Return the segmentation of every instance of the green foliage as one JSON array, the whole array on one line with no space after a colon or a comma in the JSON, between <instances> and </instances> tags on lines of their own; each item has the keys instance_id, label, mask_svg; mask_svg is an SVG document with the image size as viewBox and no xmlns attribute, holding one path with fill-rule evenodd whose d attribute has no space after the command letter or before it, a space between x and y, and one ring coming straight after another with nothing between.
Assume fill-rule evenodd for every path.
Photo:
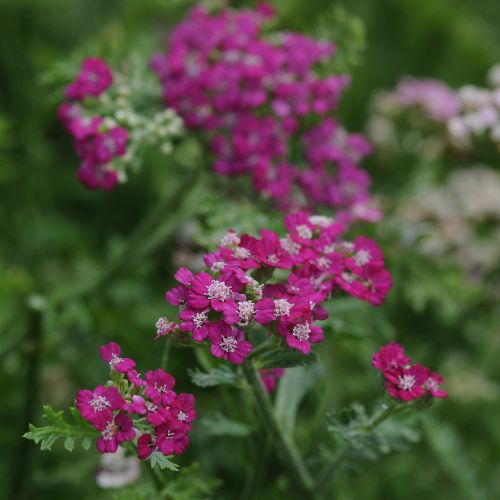
<instances>
[{"instance_id":1,"label":"green foliage","mask_svg":"<svg viewBox=\"0 0 500 500\"><path fill-rule=\"evenodd\" d=\"M269 350L258 357L258 368L268 369L273 368L290 368L292 367L309 365L318 362L318 355L312 351L308 356L297 350L282 348Z\"/></svg>"},{"instance_id":2,"label":"green foliage","mask_svg":"<svg viewBox=\"0 0 500 500\"><path fill-rule=\"evenodd\" d=\"M295 423L299 406L304 398L316 385L324 374L324 367L319 363L306 366L299 366L287 370L284 376L280 381L278 386L275 403L275 411L276 417L286 433L293 435Z\"/></svg>"},{"instance_id":3,"label":"green foliage","mask_svg":"<svg viewBox=\"0 0 500 500\"><path fill-rule=\"evenodd\" d=\"M74 447L76 441L80 441L83 449L89 450L91 446L93 438L98 437L99 433L87 422L83 419L77 409L73 407L69 409L75 424L70 424L64 420L64 411L55 412L48 404L43 407L43 416L50 425L37 427L32 424L29 425L29 431L22 436L25 438L31 440L40 445L41 450L51 450L53 444L59 439L64 439L64 446L66 450L73 451Z\"/></svg>"},{"instance_id":4,"label":"green foliage","mask_svg":"<svg viewBox=\"0 0 500 500\"><path fill-rule=\"evenodd\" d=\"M420 439L420 434L416 428L413 416L408 419L390 418L395 411L391 411L390 407L384 406L381 413L387 412L387 416L378 425L376 417L369 417L364 406L358 403L353 403L350 407L327 415L327 429L331 434L347 444L349 448L348 454L350 458L374 460L393 451L400 451L405 450Z\"/></svg>"},{"instance_id":5,"label":"green foliage","mask_svg":"<svg viewBox=\"0 0 500 500\"><path fill-rule=\"evenodd\" d=\"M208 372L204 372L198 369L188 369L188 373L191 379L192 383L202 388L211 387L219 385L233 385L238 383L239 379L238 375L229 367L225 365L220 366L220 367L213 369Z\"/></svg>"},{"instance_id":6,"label":"green foliage","mask_svg":"<svg viewBox=\"0 0 500 500\"><path fill-rule=\"evenodd\" d=\"M152 468L158 468L162 470L177 471L179 470L179 466L170 460L171 456L167 457L157 450L156 450L152 452L148 459L150 462Z\"/></svg>"},{"instance_id":7,"label":"green foliage","mask_svg":"<svg viewBox=\"0 0 500 500\"><path fill-rule=\"evenodd\" d=\"M252 432L252 428L247 424L230 419L221 414L215 414L215 415L202 418L200 424L203 430L206 435L216 436L245 437L249 436Z\"/></svg>"},{"instance_id":8,"label":"green foliage","mask_svg":"<svg viewBox=\"0 0 500 500\"><path fill-rule=\"evenodd\" d=\"M320 18L312 31L313 36L320 39L325 39L334 43L336 47L336 52L333 58L326 66L325 71L337 73L350 73L354 68L360 64L363 53L366 47L366 39L365 26L361 18L338 5L334 5L332 8L321 14Z\"/></svg>"}]
</instances>

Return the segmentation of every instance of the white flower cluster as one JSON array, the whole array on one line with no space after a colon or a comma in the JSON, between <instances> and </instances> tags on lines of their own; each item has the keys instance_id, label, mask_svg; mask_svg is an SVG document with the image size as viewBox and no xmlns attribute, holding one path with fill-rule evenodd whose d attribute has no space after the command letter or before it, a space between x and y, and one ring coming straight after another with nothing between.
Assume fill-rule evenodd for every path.
<instances>
[{"instance_id":1,"label":"white flower cluster","mask_svg":"<svg viewBox=\"0 0 500 500\"><path fill-rule=\"evenodd\" d=\"M422 252L432 256L453 256L470 275L480 277L496 268L500 260L500 174L491 168L483 167L474 167L455 172L444 187L420 190L412 198L405 200L398 210L403 220L407 243L411 245L418 241Z\"/></svg>"},{"instance_id":2,"label":"white flower cluster","mask_svg":"<svg viewBox=\"0 0 500 500\"><path fill-rule=\"evenodd\" d=\"M466 85L462 87L457 91L457 95L460 105L460 109L459 113L448 121L447 126L450 139L454 146L461 148L469 149L472 145L472 139L477 136L485 136L492 140L495 144L500 145L500 65L496 65L490 70L488 80L492 88L483 88L470 85Z\"/></svg>"},{"instance_id":3,"label":"white flower cluster","mask_svg":"<svg viewBox=\"0 0 500 500\"><path fill-rule=\"evenodd\" d=\"M447 145L463 150L473 149L475 140L487 140L500 150L500 63L491 68L488 74L488 87L479 87L467 84L456 91L436 80L403 78L394 90L377 92L372 101L372 111L367 127L367 134L373 142L386 152L396 149L401 149L406 152L416 153L424 157L435 157L441 154ZM442 133L437 132L436 124L443 127Z\"/></svg>"}]
</instances>

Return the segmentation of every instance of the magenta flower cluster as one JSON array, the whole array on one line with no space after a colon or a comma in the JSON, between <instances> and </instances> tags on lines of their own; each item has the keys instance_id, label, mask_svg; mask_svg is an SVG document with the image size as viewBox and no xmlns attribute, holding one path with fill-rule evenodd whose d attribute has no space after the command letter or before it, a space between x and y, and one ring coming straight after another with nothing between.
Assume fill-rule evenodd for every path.
<instances>
[{"instance_id":1,"label":"magenta flower cluster","mask_svg":"<svg viewBox=\"0 0 500 500\"><path fill-rule=\"evenodd\" d=\"M76 406L83 418L101 433L97 441L97 448L100 453L115 453L120 445L127 441L132 441L140 433L137 440L137 454L140 459L147 459L155 449L166 456L183 454L189 442L188 434L191 423L197 416L194 408L195 400L192 394L178 394L174 391L175 379L161 368L146 372L144 380L135 369L135 360L121 357L121 348L116 342L110 342L100 348L100 355L109 365L112 372L123 375L120 383L108 382L105 386L99 385L93 390L84 389L77 392Z\"/></svg>"},{"instance_id":2,"label":"magenta flower cluster","mask_svg":"<svg viewBox=\"0 0 500 500\"><path fill-rule=\"evenodd\" d=\"M262 5L255 10L224 10L212 16L201 6L193 8L185 19L171 32L168 53L153 56L151 66L162 82L165 103L183 117L188 127L203 130L211 143L215 172L227 176L250 174L255 190L277 201L279 206L288 211L305 206L311 208L323 205L340 210L346 219L377 220L380 216L379 210L373 208L369 193L370 177L358 165L358 161L371 151L369 143L359 134L349 135L328 115L336 108L340 93L350 83L346 75L318 76L317 67L331 57L335 50L333 44L317 41L297 33L285 32L264 36L263 26L273 15L272 7ZM300 152L292 158L292 150Z\"/></svg>"},{"instance_id":3,"label":"magenta flower cluster","mask_svg":"<svg viewBox=\"0 0 500 500\"><path fill-rule=\"evenodd\" d=\"M426 367L419 364L412 364L411 359L406 356L403 348L397 343L393 341L383 347L373 356L372 365L381 372L387 389L392 398L409 401L427 396L434 398L447 398L447 393L440 386L443 382L443 378Z\"/></svg>"},{"instance_id":4,"label":"magenta flower cluster","mask_svg":"<svg viewBox=\"0 0 500 500\"><path fill-rule=\"evenodd\" d=\"M125 155L127 146L128 133L125 128L117 126L106 126L102 116L91 116L85 111L84 100L89 98L94 99L102 95L113 83L113 75L111 69L101 60L97 58L88 58L83 61L80 71L73 82L68 85L65 92L65 96L68 100L61 104L58 111L59 118L75 140L75 150L82 161L78 170L78 176L81 182L90 189L102 188L106 190L112 189L118 182L118 174L109 164L114 157L121 157Z\"/></svg>"},{"instance_id":5,"label":"magenta flower cluster","mask_svg":"<svg viewBox=\"0 0 500 500\"><path fill-rule=\"evenodd\" d=\"M263 326L283 340L288 347L309 354L312 344L323 341L323 329L314 322L326 319L329 315L321 305L339 289L377 306L382 303L392 284L390 273L385 269L383 254L374 241L363 237L356 238L354 242L343 241L340 237L344 227L329 217L310 215L302 210L286 216L285 223L288 233L281 237L273 231L262 229L260 238L230 231L224 236L217 251L203 256L207 270L196 274L185 268L180 268L174 276L180 284L166 293L166 299L180 309L179 324L161 318L156 326L158 336L181 331L189 333L195 342L209 342L212 355L240 365L253 349L245 334L255 323Z\"/></svg>"}]
</instances>

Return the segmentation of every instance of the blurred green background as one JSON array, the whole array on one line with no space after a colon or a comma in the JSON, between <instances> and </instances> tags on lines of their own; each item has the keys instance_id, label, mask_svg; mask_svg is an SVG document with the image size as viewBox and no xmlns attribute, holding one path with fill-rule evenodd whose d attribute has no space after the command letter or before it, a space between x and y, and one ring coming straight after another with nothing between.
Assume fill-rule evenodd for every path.
<instances>
[{"instance_id":1,"label":"blurred green background","mask_svg":"<svg viewBox=\"0 0 500 500\"><path fill-rule=\"evenodd\" d=\"M162 195L180 188L189 171L172 170L169 160L148 157L141 172L112 193L86 191L75 179L76 161L71 141L55 117L65 74L72 75L84 55L102 54L113 62L133 52L147 55L160 48L170 26L182 17L190 3L182 0L15 0L0 0L0 351L1 361L0 498L112 498L115 492L100 489L93 480L99 459L97 453L67 452L57 445L54 453L40 452L33 443L21 439L29 421L40 423L41 403L62 409L70 405L77 389L99 383L107 371L96 354L99 345L113 338L145 369L160 365L161 352L151 340L156 319L170 311L163 299L177 265L199 249L196 243L206 235L221 236L226 226L280 219L260 204L258 216L247 201L228 213L228 200L214 194L188 218L180 231L166 231L167 236L150 251L133 254L110 274L107 268L137 224ZM500 499L499 350L500 319L498 274L473 284L452 258L439 260L423 256L413 247L401 246L400 235L403 228L395 210L400 198L421 185L423 168L446 172L465 165L424 164L417 158L400 157L384 162L376 155L365 163L374 177L373 193L382 194L388 217L378 228L360 228L376 236L387 255L396 286L386 304L378 310L346 299L333 308L335 327L320 349L327 372L308 397L301 416L301 427L309 425L311 408L320 402L325 411L342 407L355 398L371 406L380 394L376 375L370 365L371 354L384 342L397 337L413 358L443 373L448 381L449 399L436 405L421 422L422 439L409 450L339 473L331 499ZM307 33L331 36L339 44L339 65L352 72L352 85L342 101L339 114L348 130L363 131L374 90L393 86L402 75L432 76L455 87L467 83L483 85L488 68L500 60L500 11L497 0L354 0L350 2L275 0L281 26ZM237 498L242 484L254 465L245 460L245 439L206 437L200 427L193 432L193 445L179 461L184 466L196 459L203 474L223 480L214 498ZM171 368L180 389L198 393L198 413L216 411L220 402L217 390L198 391L190 383L184 369L197 363L192 352L174 351ZM37 309L56 296L58 302L43 315L44 329L39 328ZM283 498L270 470L266 477L270 498ZM74 294L89 277L101 281L98 290ZM168 212L160 223L168 223Z\"/></svg>"}]
</instances>

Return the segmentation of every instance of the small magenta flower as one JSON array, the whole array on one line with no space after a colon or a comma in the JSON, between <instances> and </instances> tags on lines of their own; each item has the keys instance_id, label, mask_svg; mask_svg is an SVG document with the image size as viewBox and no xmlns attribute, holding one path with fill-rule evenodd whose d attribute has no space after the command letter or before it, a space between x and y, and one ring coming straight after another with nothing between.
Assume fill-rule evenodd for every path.
<instances>
[{"instance_id":1,"label":"small magenta flower","mask_svg":"<svg viewBox=\"0 0 500 500\"><path fill-rule=\"evenodd\" d=\"M163 336L167 335L173 332L177 329L177 323L169 321L167 317L160 317L157 321L155 325L156 329L156 335L153 340L156 340Z\"/></svg>"},{"instance_id":2,"label":"small magenta flower","mask_svg":"<svg viewBox=\"0 0 500 500\"><path fill-rule=\"evenodd\" d=\"M145 395L156 405L168 406L176 397L176 393L172 390L176 382L174 378L162 369L159 368L155 370L146 372L145 377L147 385L145 391Z\"/></svg>"},{"instance_id":3,"label":"small magenta flower","mask_svg":"<svg viewBox=\"0 0 500 500\"><path fill-rule=\"evenodd\" d=\"M403 347L393 340L390 343L380 348L379 351L374 354L372 361L372 365L383 373L387 370L392 370L410 365L411 361L410 358L405 355Z\"/></svg>"},{"instance_id":4,"label":"small magenta flower","mask_svg":"<svg viewBox=\"0 0 500 500\"><path fill-rule=\"evenodd\" d=\"M130 413L136 413L140 415L146 415L146 419L153 425L157 426L167 421L171 416L169 412L166 408L147 400L141 396L135 395L131 397L131 402L125 405L124 409Z\"/></svg>"},{"instance_id":5,"label":"small magenta flower","mask_svg":"<svg viewBox=\"0 0 500 500\"><path fill-rule=\"evenodd\" d=\"M305 319L304 321L293 323L288 322L282 323L278 326L278 331L285 339L288 345L294 349L299 350L305 354L309 354L311 350L311 344L321 342L323 339L323 331L321 327L313 325Z\"/></svg>"},{"instance_id":6,"label":"small magenta flower","mask_svg":"<svg viewBox=\"0 0 500 500\"><path fill-rule=\"evenodd\" d=\"M190 430L190 424L196 417L196 410L194 409L195 401L195 397L191 394L181 393L177 395L176 400L171 404L170 411L172 417L183 425L185 430Z\"/></svg>"},{"instance_id":7,"label":"small magenta flower","mask_svg":"<svg viewBox=\"0 0 500 500\"><path fill-rule=\"evenodd\" d=\"M270 369L264 369L258 370L262 381L267 392L272 393L276 388L278 379L284 376L285 370L282 368L274 368Z\"/></svg>"},{"instance_id":8,"label":"small magenta flower","mask_svg":"<svg viewBox=\"0 0 500 500\"><path fill-rule=\"evenodd\" d=\"M180 324L180 330L187 332L191 332L193 339L197 342L203 342L208 337L210 325L208 319L208 310L201 310L203 311L195 310L185 309L179 313L179 318L182 320Z\"/></svg>"},{"instance_id":9,"label":"small magenta flower","mask_svg":"<svg viewBox=\"0 0 500 500\"><path fill-rule=\"evenodd\" d=\"M444 381L443 377L429 370L428 369L427 378L423 385L424 389L426 389L433 397L438 398L447 398L447 392L443 390L440 386Z\"/></svg>"},{"instance_id":10,"label":"small magenta flower","mask_svg":"<svg viewBox=\"0 0 500 500\"><path fill-rule=\"evenodd\" d=\"M103 164L107 163L117 156L123 156L126 152L126 148L128 136L127 130L121 127L114 127L103 133L99 133L95 135L93 149L94 147L93 155L96 161Z\"/></svg>"},{"instance_id":11,"label":"small magenta flower","mask_svg":"<svg viewBox=\"0 0 500 500\"><path fill-rule=\"evenodd\" d=\"M106 387L99 385L93 391L85 389L78 391L75 405L85 419L98 429L103 429L107 423L113 420L113 412L120 409L125 405L125 401L116 387Z\"/></svg>"},{"instance_id":12,"label":"small magenta flower","mask_svg":"<svg viewBox=\"0 0 500 500\"><path fill-rule=\"evenodd\" d=\"M135 431L132 427L133 423L132 419L123 412L119 412L112 421L107 422L105 426L101 431L101 434L96 443L98 451L101 453L114 453L118 450L118 445L126 441L134 440L135 435Z\"/></svg>"},{"instance_id":13,"label":"small magenta flower","mask_svg":"<svg viewBox=\"0 0 500 500\"><path fill-rule=\"evenodd\" d=\"M156 438L149 434L143 434L138 438L137 445L137 450L139 459L144 460L146 459L157 449L156 444Z\"/></svg>"},{"instance_id":14,"label":"small magenta flower","mask_svg":"<svg viewBox=\"0 0 500 500\"><path fill-rule=\"evenodd\" d=\"M134 369L127 371L127 377L130 383L136 386L136 387L140 387L146 385L146 381L142 379L140 374Z\"/></svg>"},{"instance_id":15,"label":"small magenta flower","mask_svg":"<svg viewBox=\"0 0 500 500\"><path fill-rule=\"evenodd\" d=\"M80 164L77 175L82 184L84 184L87 188L92 189L101 188L105 190L112 190L118 183L118 173L114 170L91 160L85 160Z\"/></svg>"},{"instance_id":16,"label":"small magenta flower","mask_svg":"<svg viewBox=\"0 0 500 500\"><path fill-rule=\"evenodd\" d=\"M394 398L406 401L410 401L424 396L426 391L423 387L423 385L427 379L427 374L428 370L423 366L415 364L407 368L400 368L394 371L389 370L384 373L386 380L386 387L390 395Z\"/></svg>"},{"instance_id":17,"label":"small magenta flower","mask_svg":"<svg viewBox=\"0 0 500 500\"><path fill-rule=\"evenodd\" d=\"M183 454L190 440L184 431L185 427L183 423L176 420L171 420L161 425L156 428L157 437L156 442L157 447L164 455L168 456L173 454L178 455Z\"/></svg>"},{"instance_id":18,"label":"small magenta flower","mask_svg":"<svg viewBox=\"0 0 500 500\"><path fill-rule=\"evenodd\" d=\"M423 366L418 364L412 364L411 359L406 356L402 347L397 343L393 341L382 347L374 355L372 361L372 365L381 372L387 389L390 395L395 399L400 399L404 401L409 401L423 397L427 394L432 397L441 398L447 398L447 393L440 386L444 381L442 377Z\"/></svg>"},{"instance_id":19,"label":"small magenta flower","mask_svg":"<svg viewBox=\"0 0 500 500\"><path fill-rule=\"evenodd\" d=\"M211 343L211 352L215 357L224 359L236 364L241 364L251 351L252 349L252 344L244 339L244 332L228 325L220 321L214 324L209 336Z\"/></svg>"},{"instance_id":20,"label":"small magenta flower","mask_svg":"<svg viewBox=\"0 0 500 500\"><path fill-rule=\"evenodd\" d=\"M136 365L135 361L129 358L120 358L121 348L118 344L114 342L110 342L100 348L100 352L101 358L109 364L110 368L122 373L126 373L133 369Z\"/></svg>"},{"instance_id":21,"label":"small magenta flower","mask_svg":"<svg viewBox=\"0 0 500 500\"><path fill-rule=\"evenodd\" d=\"M111 69L107 66L105 62L97 58L86 58L83 62L79 73L74 81L65 89L65 96L69 99L76 100L80 100L88 96L97 97L105 91L113 82L113 77Z\"/></svg>"}]
</instances>

